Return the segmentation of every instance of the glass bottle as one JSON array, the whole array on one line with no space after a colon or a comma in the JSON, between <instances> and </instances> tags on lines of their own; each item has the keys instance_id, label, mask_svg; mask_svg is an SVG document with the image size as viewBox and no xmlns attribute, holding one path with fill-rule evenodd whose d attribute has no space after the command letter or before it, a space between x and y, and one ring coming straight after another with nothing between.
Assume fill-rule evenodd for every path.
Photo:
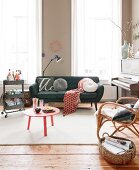
<instances>
[{"instance_id":1,"label":"glass bottle","mask_svg":"<svg viewBox=\"0 0 139 170\"><path fill-rule=\"evenodd\" d=\"M19 80L19 75L18 70L16 70L15 79L15 80Z\"/></svg>"},{"instance_id":2,"label":"glass bottle","mask_svg":"<svg viewBox=\"0 0 139 170\"><path fill-rule=\"evenodd\" d=\"M13 80L12 73L11 74L11 70L10 68L8 72L7 79L8 81Z\"/></svg>"}]
</instances>

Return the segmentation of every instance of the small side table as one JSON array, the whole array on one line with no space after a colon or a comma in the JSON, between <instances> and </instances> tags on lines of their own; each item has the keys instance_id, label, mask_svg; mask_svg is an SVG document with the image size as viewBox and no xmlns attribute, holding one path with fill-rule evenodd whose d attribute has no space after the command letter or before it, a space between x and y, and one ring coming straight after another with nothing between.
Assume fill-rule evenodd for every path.
<instances>
[{"instance_id":1,"label":"small side table","mask_svg":"<svg viewBox=\"0 0 139 170\"><path fill-rule=\"evenodd\" d=\"M60 113L60 110L58 108L54 107L53 108L54 112L48 113L43 113L42 111L38 114L36 114L33 110L33 108L25 110L25 113L24 113L27 117L28 115L28 121L27 130L31 129L30 128L31 118L34 117L38 118L41 117L43 118L44 130L44 136L47 136L47 117L49 117L50 115L51 121L51 125L54 126L54 121L53 116Z\"/></svg>"}]
</instances>

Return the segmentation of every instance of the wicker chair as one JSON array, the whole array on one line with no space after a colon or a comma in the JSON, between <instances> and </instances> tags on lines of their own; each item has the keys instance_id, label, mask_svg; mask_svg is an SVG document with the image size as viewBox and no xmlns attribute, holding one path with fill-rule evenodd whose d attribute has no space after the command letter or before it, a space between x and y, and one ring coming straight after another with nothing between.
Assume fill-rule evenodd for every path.
<instances>
[{"instance_id":1,"label":"wicker chair","mask_svg":"<svg viewBox=\"0 0 139 170\"><path fill-rule=\"evenodd\" d=\"M128 129L132 132L137 136L139 137L139 131L137 129L136 125L139 125L139 109L130 108L123 104L118 104L121 102L125 101L129 103L133 102L135 103L139 98L131 97L123 97L119 98L116 102L106 102L100 106L99 110L98 108L97 119L97 133L98 139L101 139L100 134L100 130L102 129L103 125L109 121L112 122L113 126L114 126L114 130L110 136L113 136L116 132L120 132L127 128ZM104 106L108 105L106 106L110 105L108 106L114 106L113 110L114 109L118 108L116 107L121 107L126 109L135 115L133 119L133 120L129 121L131 122L114 121L113 118L107 115L101 113L107 108L105 107L104 109Z\"/></svg>"}]
</instances>

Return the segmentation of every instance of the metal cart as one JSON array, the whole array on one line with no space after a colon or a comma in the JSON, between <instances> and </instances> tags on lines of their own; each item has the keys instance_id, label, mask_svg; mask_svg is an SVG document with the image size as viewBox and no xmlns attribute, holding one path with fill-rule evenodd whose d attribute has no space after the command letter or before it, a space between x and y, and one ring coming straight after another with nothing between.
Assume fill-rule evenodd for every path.
<instances>
[{"instance_id":1,"label":"metal cart","mask_svg":"<svg viewBox=\"0 0 139 170\"><path fill-rule=\"evenodd\" d=\"M5 118L7 118L8 114L9 113L16 112L20 110L24 110L24 80L12 80L14 81L3 80L3 111L0 113L3 114L5 113ZM17 90L16 91L15 86L18 86L18 89L20 85L21 86L21 90ZM7 86L11 86L7 89L9 90L5 89L8 87Z\"/></svg>"}]
</instances>

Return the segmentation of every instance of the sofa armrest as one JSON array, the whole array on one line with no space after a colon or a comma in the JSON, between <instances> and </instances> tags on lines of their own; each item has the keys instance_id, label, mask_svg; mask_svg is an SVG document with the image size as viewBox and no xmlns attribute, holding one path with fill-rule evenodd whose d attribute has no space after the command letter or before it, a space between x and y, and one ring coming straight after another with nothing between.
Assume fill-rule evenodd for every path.
<instances>
[{"instance_id":1,"label":"sofa armrest","mask_svg":"<svg viewBox=\"0 0 139 170\"><path fill-rule=\"evenodd\" d=\"M97 97L97 102L99 102L103 96L104 92L104 86L99 84L98 86L97 93L98 94Z\"/></svg>"},{"instance_id":2,"label":"sofa armrest","mask_svg":"<svg viewBox=\"0 0 139 170\"><path fill-rule=\"evenodd\" d=\"M39 91L39 87L37 83L33 83L35 84L32 84L29 88L30 93L32 98L35 98Z\"/></svg>"}]
</instances>

